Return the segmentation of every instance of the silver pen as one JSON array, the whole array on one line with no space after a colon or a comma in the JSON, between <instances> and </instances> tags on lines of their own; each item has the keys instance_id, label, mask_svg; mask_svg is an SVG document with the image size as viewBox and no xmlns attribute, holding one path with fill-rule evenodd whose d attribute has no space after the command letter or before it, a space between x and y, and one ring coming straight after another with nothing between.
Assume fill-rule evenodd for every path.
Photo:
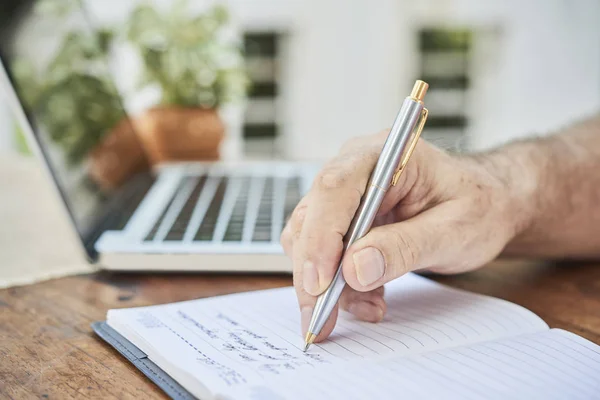
<instances>
[{"instance_id":1,"label":"silver pen","mask_svg":"<svg viewBox=\"0 0 600 400\"><path fill-rule=\"evenodd\" d=\"M370 229L377 214L386 192L390 185L395 185L404 169L418 141L428 115L428 110L424 107L423 100L429 85L423 81L417 80L409 97L405 99L390 131L376 165L372 173L359 207L344 238L343 254L356 241L365 235ZM346 284L342 271L342 265L340 261L336 274L328 287L317 299L305 339L304 352L308 349L322 329L336 305Z\"/></svg>"}]
</instances>

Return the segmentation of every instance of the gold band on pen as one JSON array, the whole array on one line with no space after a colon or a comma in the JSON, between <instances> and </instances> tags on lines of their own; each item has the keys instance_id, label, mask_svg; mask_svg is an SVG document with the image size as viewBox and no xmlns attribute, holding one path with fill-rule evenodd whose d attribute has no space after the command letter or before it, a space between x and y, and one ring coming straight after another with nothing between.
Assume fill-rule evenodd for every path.
<instances>
[{"instance_id":1,"label":"gold band on pen","mask_svg":"<svg viewBox=\"0 0 600 400\"><path fill-rule=\"evenodd\" d=\"M382 187L373 183L372 182L370 186L372 186L381 190L384 192L386 192L386 189L382 188Z\"/></svg>"}]
</instances>

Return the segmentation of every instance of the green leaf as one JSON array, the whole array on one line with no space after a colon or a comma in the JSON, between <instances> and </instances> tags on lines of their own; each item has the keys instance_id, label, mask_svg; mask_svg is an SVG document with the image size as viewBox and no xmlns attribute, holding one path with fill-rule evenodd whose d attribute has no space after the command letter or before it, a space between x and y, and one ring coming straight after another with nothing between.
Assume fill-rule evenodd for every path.
<instances>
[{"instance_id":1,"label":"green leaf","mask_svg":"<svg viewBox=\"0 0 600 400\"><path fill-rule=\"evenodd\" d=\"M127 36L130 41L135 42L144 42L144 36L148 37L148 34L160 34L162 29L164 28L164 21L156 10L152 7L146 4L143 4L134 9L128 21Z\"/></svg>"},{"instance_id":2,"label":"green leaf","mask_svg":"<svg viewBox=\"0 0 600 400\"><path fill-rule=\"evenodd\" d=\"M107 29L100 29L97 34L97 38L98 46L103 56L107 54L112 43L115 35L114 31Z\"/></svg>"},{"instance_id":3,"label":"green leaf","mask_svg":"<svg viewBox=\"0 0 600 400\"><path fill-rule=\"evenodd\" d=\"M216 5L212 10L212 16L217 22L220 26L224 25L229 22L229 13L226 7L222 5Z\"/></svg>"},{"instance_id":4,"label":"green leaf","mask_svg":"<svg viewBox=\"0 0 600 400\"><path fill-rule=\"evenodd\" d=\"M171 18L176 21L180 21L185 18L186 13L188 9L189 4L188 0L174 0L173 3L170 14Z\"/></svg>"},{"instance_id":5,"label":"green leaf","mask_svg":"<svg viewBox=\"0 0 600 400\"><path fill-rule=\"evenodd\" d=\"M75 10L82 6L78 0L39 0L34 7L34 12L41 15L46 16L52 16L58 18L63 18L67 16Z\"/></svg>"},{"instance_id":6,"label":"green leaf","mask_svg":"<svg viewBox=\"0 0 600 400\"><path fill-rule=\"evenodd\" d=\"M248 81L246 73L241 67L244 61L241 48L222 41L221 34L229 20L228 9L221 5L214 6L203 13L194 15L188 11L188 1L180 0L174 3L168 13L160 13L147 4L140 5L130 14L127 24L127 40L137 48L143 62L144 68L138 83L138 87L156 83L162 88L161 104L188 106L217 106L226 102L242 99L247 95Z\"/></svg>"}]
</instances>

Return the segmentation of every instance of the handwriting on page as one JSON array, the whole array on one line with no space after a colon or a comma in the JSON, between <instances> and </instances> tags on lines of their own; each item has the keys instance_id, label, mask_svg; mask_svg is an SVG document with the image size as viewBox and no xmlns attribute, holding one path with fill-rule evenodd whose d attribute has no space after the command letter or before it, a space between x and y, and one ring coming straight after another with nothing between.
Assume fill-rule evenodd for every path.
<instances>
[{"instance_id":1,"label":"handwriting on page","mask_svg":"<svg viewBox=\"0 0 600 400\"><path fill-rule=\"evenodd\" d=\"M330 340L313 348L323 355L347 360L358 359L368 359L372 357L415 353L451 346L488 340L496 338L532 332L547 328L546 324L532 313L518 306L503 301L454 290L441 286L419 277L408 275L386 287L388 312L383 322L375 324L361 322L342 312ZM240 301L245 304L243 315L255 323L277 330L278 334L297 340L299 321L295 297L283 291L253 293L251 299L241 295L224 297L218 301L218 306L230 313L239 310Z\"/></svg>"},{"instance_id":2,"label":"handwriting on page","mask_svg":"<svg viewBox=\"0 0 600 400\"><path fill-rule=\"evenodd\" d=\"M109 313L109 320L117 318L165 358L202 378L207 374L216 376L227 386L260 382L271 377L346 361L420 353L450 346L479 342L517 333L525 333L545 327L543 322L520 307L500 301L445 288L418 277L407 276L387 287L389 311L384 321L378 324L364 323L342 314L330 341L317 344L307 353L300 351L303 345L299 327L299 311L292 288L240 294L138 309L114 310Z\"/></svg>"},{"instance_id":3,"label":"handwriting on page","mask_svg":"<svg viewBox=\"0 0 600 400\"><path fill-rule=\"evenodd\" d=\"M298 333L294 339L280 337L272 330L266 330L251 322L246 321L244 317L234 312L226 313L223 306L218 310L211 307L198 307L188 303L162 307L150 308L137 312L134 318L140 329L151 331L158 330L167 331L181 343L185 344L197 363L209 368L228 386L236 385L269 376L278 375L286 371L294 371L301 368L309 368L319 364L330 363L319 353L305 353L300 350L300 339Z\"/></svg>"}]
</instances>

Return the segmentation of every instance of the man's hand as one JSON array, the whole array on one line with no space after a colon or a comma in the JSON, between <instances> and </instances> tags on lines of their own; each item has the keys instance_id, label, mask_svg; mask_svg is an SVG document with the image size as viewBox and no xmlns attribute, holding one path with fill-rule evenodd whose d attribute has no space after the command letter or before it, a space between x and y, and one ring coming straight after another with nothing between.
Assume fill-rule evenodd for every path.
<instances>
[{"instance_id":1,"label":"man's hand","mask_svg":"<svg viewBox=\"0 0 600 400\"><path fill-rule=\"evenodd\" d=\"M386 306L383 297L383 285L411 271L427 269L440 273L457 273L480 267L497 256L505 246L526 224L519 195L514 193L514 188L488 159L473 157L454 157L421 140L397 185L388 190L373 229L364 237L353 244L343 258L343 273L348 285L340 301L341 307L364 321L378 322L384 317ZM286 253L293 261L294 281L302 316L302 334L306 332L316 297L326 289L333 277L342 256L343 238L357 209L369 178L387 135L387 131L376 135L355 139L348 143L336 158L329 162L318 175L310 191L297 206L282 234L281 241ZM317 339L322 341L332 332L337 316L336 310Z\"/></svg>"}]
</instances>

